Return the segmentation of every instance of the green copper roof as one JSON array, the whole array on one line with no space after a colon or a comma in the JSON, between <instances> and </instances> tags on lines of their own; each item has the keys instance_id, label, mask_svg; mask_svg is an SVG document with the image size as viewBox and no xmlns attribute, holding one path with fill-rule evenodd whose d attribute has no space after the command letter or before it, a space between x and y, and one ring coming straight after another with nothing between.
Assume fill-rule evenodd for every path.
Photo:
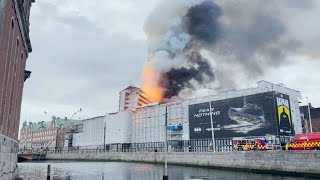
<instances>
[{"instance_id":1,"label":"green copper roof","mask_svg":"<svg viewBox=\"0 0 320 180\"><path fill-rule=\"evenodd\" d=\"M40 129L41 128L46 129L50 128L51 124L51 122L45 122L41 123L37 124L39 123L32 123L31 126L32 132L34 132Z\"/></svg>"},{"instance_id":2,"label":"green copper roof","mask_svg":"<svg viewBox=\"0 0 320 180\"><path fill-rule=\"evenodd\" d=\"M66 127L71 124L75 125L82 124L82 120L64 119L57 119L55 120L56 124L56 127L60 127L62 124L65 128ZM35 132L39 130L40 129L50 129L52 121L45 121L47 122L31 123L31 126L32 132Z\"/></svg>"},{"instance_id":3,"label":"green copper roof","mask_svg":"<svg viewBox=\"0 0 320 180\"><path fill-rule=\"evenodd\" d=\"M64 126L68 126L69 124L78 125L76 124L80 124L83 122L81 120L77 120L67 119L69 120L61 119L56 119L56 126L58 127L62 125Z\"/></svg>"}]
</instances>

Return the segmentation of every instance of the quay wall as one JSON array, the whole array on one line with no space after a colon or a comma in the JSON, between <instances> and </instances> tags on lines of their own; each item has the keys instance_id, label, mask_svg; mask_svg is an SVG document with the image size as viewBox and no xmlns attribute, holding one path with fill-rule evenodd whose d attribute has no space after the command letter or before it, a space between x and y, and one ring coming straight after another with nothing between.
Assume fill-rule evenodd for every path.
<instances>
[{"instance_id":1,"label":"quay wall","mask_svg":"<svg viewBox=\"0 0 320 180\"><path fill-rule=\"evenodd\" d=\"M15 176L17 167L17 155L18 145L17 141L14 140L8 137L1 134L0 135L0 179L11 179Z\"/></svg>"},{"instance_id":2,"label":"quay wall","mask_svg":"<svg viewBox=\"0 0 320 180\"><path fill-rule=\"evenodd\" d=\"M283 174L291 174L311 176L313 175L320 176L320 151L234 151L232 152L168 152L168 163L173 164L197 166L201 166L213 168L222 168L238 170L242 170L256 172L269 172ZM165 159L165 154L162 152L113 152L101 153L60 153L48 154L46 158L50 160L93 160L116 161L144 162L153 163L163 163Z\"/></svg>"}]
</instances>

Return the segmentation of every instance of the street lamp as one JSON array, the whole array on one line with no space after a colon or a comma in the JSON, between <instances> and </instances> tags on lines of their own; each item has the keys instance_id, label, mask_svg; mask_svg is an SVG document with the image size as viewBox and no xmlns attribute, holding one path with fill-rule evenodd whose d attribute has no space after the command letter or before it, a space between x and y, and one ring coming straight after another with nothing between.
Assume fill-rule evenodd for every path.
<instances>
[{"instance_id":1,"label":"street lamp","mask_svg":"<svg viewBox=\"0 0 320 180\"><path fill-rule=\"evenodd\" d=\"M104 153L106 150L106 138L105 140L106 134L106 122L104 122Z\"/></svg>"},{"instance_id":2,"label":"street lamp","mask_svg":"<svg viewBox=\"0 0 320 180\"><path fill-rule=\"evenodd\" d=\"M167 147L167 122L168 116L167 107L166 105L165 114L165 140L164 144L165 154L165 168L163 178L163 180L168 180L168 174L167 167L168 169L167 162L167 150L168 152Z\"/></svg>"},{"instance_id":3,"label":"street lamp","mask_svg":"<svg viewBox=\"0 0 320 180\"><path fill-rule=\"evenodd\" d=\"M309 122L310 126L310 130L311 134L313 132L312 128L313 130L312 125L311 118L310 107L308 97L306 97L308 106Z\"/></svg>"},{"instance_id":4,"label":"street lamp","mask_svg":"<svg viewBox=\"0 0 320 180\"><path fill-rule=\"evenodd\" d=\"M215 152L215 138L213 124L213 118L212 114L214 113L211 112L212 108L211 101L209 101L209 107L210 111L209 109L210 114L211 126L212 140L213 151Z\"/></svg>"},{"instance_id":5,"label":"street lamp","mask_svg":"<svg viewBox=\"0 0 320 180\"><path fill-rule=\"evenodd\" d=\"M212 144L213 148L212 146L214 153L216 149L215 148L215 137L213 123L213 118L212 114L213 114L211 110L212 110L212 105L210 100L209 103L209 107L210 111L209 109L210 115L211 126L212 140ZM212 90L213 90L212 88L208 88L208 91L209 89ZM210 95L209 91L208 92L209 97Z\"/></svg>"}]
</instances>

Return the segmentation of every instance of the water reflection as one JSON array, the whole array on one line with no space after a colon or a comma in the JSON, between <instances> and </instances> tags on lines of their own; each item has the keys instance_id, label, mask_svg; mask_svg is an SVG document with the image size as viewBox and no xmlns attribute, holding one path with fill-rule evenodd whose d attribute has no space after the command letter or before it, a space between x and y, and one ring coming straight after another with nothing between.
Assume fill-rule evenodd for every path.
<instances>
[{"instance_id":1,"label":"water reflection","mask_svg":"<svg viewBox=\"0 0 320 180\"><path fill-rule=\"evenodd\" d=\"M24 163L18 163L18 170L19 178L26 180L46 179L47 165L51 163L51 179L58 180L124 180L129 180L134 179L139 180L143 179L150 180L161 180L163 173L163 166L158 164L145 164L137 163L115 162L76 162L54 161L45 161L47 162ZM258 174L239 172L234 172L212 169L168 165L170 166L168 171L170 179L175 180L209 180L213 179L226 180L236 180L259 179L269 180L273 179L280 180L303 179L304 178L284 177L262 174Z\"/></svg>"}]
</instances>

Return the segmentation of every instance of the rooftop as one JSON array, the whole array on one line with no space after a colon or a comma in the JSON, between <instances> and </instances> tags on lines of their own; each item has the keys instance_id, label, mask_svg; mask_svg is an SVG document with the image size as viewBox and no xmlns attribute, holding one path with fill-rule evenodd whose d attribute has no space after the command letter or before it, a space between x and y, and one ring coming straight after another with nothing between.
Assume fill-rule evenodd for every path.
<instances>
[{"instance_id":1,"label":"rooftop","mask_svg":"<svg viewBox=\"0 0 320 180\"><path fill-rule=\"evenodd\" d=\"M52 122L53 121L42 121L40 122L31 122L28 124L32 126L31 127L32 132L35 132L41 129L41 130L46 129L50 129ZM55 118L55 126L58 127L64 126L64 127L68 126L72 124L75 125L82 124L82 120L66 119L57 118L56 120ZM27 123L24 123L23 128L27 127L28 126Z\"/></svg>"}]
</instances>

